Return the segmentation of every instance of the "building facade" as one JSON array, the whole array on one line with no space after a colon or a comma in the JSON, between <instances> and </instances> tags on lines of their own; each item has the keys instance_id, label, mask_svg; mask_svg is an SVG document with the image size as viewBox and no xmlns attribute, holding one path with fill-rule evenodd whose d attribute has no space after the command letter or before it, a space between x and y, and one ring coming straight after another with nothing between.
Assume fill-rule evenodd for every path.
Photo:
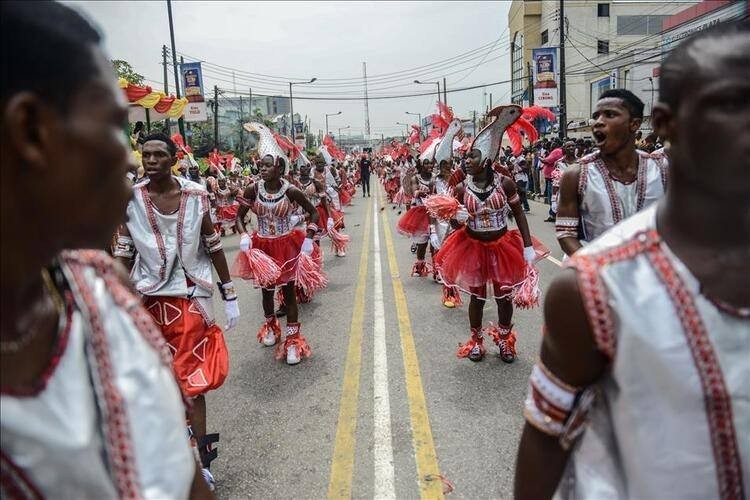
<instances>
[{"instance_id":1,"label":"building facade","mask_svg":"<svg viewBox=\"0 0 750 500\"><path fill-rule=\"evenodd\" d=\"M702 4L725 4L733 2L709 1L679 1L617 0L604 1L588 0L566 0L564 4L565 26L566 98L567 127L568 135L577 136L589 134L588 122L600 94L610 88L625 88L635 93L644 103L644 129L650 129L651 110L658 94L658 81L654 77L658 72L664 43L665 23L674 15ZM560 47L560 32L559 1L530 2L514 0L509 13L509 33L511 48L512 101L521 105L529 100L529 73L532 62L532 49L539 47Z\"/></svg>"}]
</instances>

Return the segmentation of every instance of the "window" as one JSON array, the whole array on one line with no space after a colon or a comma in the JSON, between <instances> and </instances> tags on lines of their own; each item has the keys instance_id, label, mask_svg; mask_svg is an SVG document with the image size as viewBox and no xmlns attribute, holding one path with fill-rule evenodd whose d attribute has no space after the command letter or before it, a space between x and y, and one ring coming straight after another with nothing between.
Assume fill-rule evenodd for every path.
<instances>
[{"instance_id":1,"label":"window","mask_svg":"<svg viewBox=\"0 0 750 500\"><path fill-rule=\"evenodd\" d=\"M609 40L598 40L597 43L597 53L600 54L609 54Z\"/></svg>"},{"instance_id":2,"label":"window","mask_svg":"<svg viewBox=\"0 0 750 500\"><path fill-rule=\"evenodd\" d=\"M524 55L524 36L519 32L517 32L511 45L511 60L512 80L511 85L512 89L511 98L512 102L517 103L522 101L522 95L528 85L525 76L525 67L523 59Z\"/></svg>"},{"instance_id":3,"label":"window","mask_svg":"<svg viewBox=\"0 0 750 500\"><path fill-rule=\"evenodd\" d=\"M617 35L652 35L659 34L662 30L662 22L669 16L659 15L625 15L617 17Z\"/></svg>"},{"instance_id":4,"label":"window","mask_svg":"<svg viewBox=\"0 0 750 500\"><path fill-rule=\"evenodd\" d=\"M544 45L548 43L549 38L549 34L548 30L544 30L541 34L541 44Z\"/></svg>"},{"instance_id":5,"label":"window","mask_svg":"<svg viewBox=\"0 0 750 500\"><path fill-rule=\"evenodd\" d=\"M597 6L597 13L598 17L609 17L610 15L610 9L609 11L610 5L607 3L598 3Z\"/></svg>"}]
</instances>

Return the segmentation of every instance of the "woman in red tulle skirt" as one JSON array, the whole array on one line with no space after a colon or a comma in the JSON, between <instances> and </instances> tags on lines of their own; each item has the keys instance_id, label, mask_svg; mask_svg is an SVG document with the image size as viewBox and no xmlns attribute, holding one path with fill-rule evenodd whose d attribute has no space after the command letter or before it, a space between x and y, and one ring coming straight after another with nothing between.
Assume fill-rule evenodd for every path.
<instances>
[{"instance_id":1,"label":"woman in red tulle skirt","mask_svg":"<svg viewBox=\"0 0 750 500\"><path fill-rule=\"evenodd\" d=\"M483 333L488 334L500 349L501 358L506 362L513 362L516 356L515 343L516 335L512 328L513 303L520 307L532 307L538 300L538 277L532 263L550 252L541 246L535 250L526 219L513 180L493 172L490 161L482 161L483 152L472 148L467 162L468 170L465 180L455 188L456 197L462 205L456 203L452 223L455 227L465 224L446 238L434 260L442 279L447 286L454 286L470 295L469 316L471 334L470 341L460 347L457 355L477 362L484 357ZM484 303L490 298L496 301L498 309L498 324L482 328ZM507 217L512 211L519 229L509 231ZM431 199L425 203L434 214L435 207Z\"/></svg>"},{"instance_id":2,"label":"woman in red tulle skirt","mask_svg":"<svg viewBox=\"0 0 750 500\"><path fill-rule=\"evenodd\" d=\"M293 365L311 354L310 348L300 329L295 284L310 288L324 286L327 281L320 268L316 265L313 254L316 247L313 242L319 219L318 213L302 191L282 178L286 165L286 159L278 149L278 156L267 155L262 158L260 166L261 180L245 189L243 196L238 198L240 205L237 218L237 227L241 234L239 253L232 270L233 275L252 280L262 288L263 307L266 319L257 334L258 341L266 346L278 345L276 352L277 360L285 357L288 364ZM287 320L286 339L281 343L281 329L274 311L274 293L277 286L282 286ZM308 215L310 221L305 230L295 229L292 220L295 204L302 208ZM250 209L257 215L258 229L250 237L245 224L245 217ZM275 150L272 135L268 132L267 137L261 132L262 150ZM265 127L255 123L263 133Z\"/></svg>"},{"instance_id":3,"label":"woman in red tulle skirt","mask_svg":"<svg viewBox=\"0 0 750 500\"><path fill-rule=\"evenodd\" d=\"M417 164L417 175L407 175L404 180L405 190L412 194L412 206L398 219L397 228L399 233L410 238L416 249L417 259L412 268L412 276L423 277L427 276L431 269L425 261L427 248L430 238L430 217L423 203L423 199L432 192L432 163L429 159Z\"/></svg>"}]
</instances>

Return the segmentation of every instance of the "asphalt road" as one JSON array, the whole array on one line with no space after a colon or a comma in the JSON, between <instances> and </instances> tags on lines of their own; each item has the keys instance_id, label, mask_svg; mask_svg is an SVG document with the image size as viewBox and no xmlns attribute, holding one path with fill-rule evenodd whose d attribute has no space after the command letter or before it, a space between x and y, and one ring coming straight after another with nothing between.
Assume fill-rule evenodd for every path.
<instances>
[{"instance_id":1,"label":"asphalt road","mask_svg":"<svg viewBox=\"0 0 750 500\"><path fill-rule=\"evenodd\" d=\"M325 267L331 284L301 309L302 331L312 346L313 357L292 368L273 358L273 349L258 345L255 335L263 320L259 291L236 279L242 315L240 326L225 335L230 355L230 372L224 386L208 395L208 432L220 432L219 456L212 466L219 498L293 498L297 499L344 498L441 498L449 482L454 488L450 498L511 498L516 450L523 422L522 407L528 377L540 344L542 323L541 308L515 312L514 321L518 334L518 359L512 365L502 363L493 344L483 362L475 363L454 356L459 342L469 339L467 305L449 311L440 304L441 287L429 278L410 278L413 259L409 241L394 231L398 212L376 200L377 191L372 198L354 197L354 205L346 208L346 233L352 237L347 257L341 258L326 250ZM546 206L534 203L528 217L533 234L561 257L552 224L546 222ZM559 269L558 262L549 259L538 264L542 292ZM237 236L224 237L224 249L233 261L239 246ZM496 309L486 306L485 322L496 320ZM216 308L220 321L223 309L217 300Z\"/></svg>"}]
</instances>

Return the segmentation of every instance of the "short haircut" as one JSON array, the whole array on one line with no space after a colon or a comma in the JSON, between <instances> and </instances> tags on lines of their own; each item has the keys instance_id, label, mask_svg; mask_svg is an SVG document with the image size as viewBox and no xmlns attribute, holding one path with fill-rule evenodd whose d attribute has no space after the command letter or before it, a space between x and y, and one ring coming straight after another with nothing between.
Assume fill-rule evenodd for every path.
<instances>
[{"instance_id":1,"label":"short haircut","mask_svg":"<svg viewBox=\"0 0 750 500\"><path fill-rule=\"evenodd\" d=\"M31 91L63 112L67 112L70 99L75 91L99 73L91 49L99 44L101 38L96 29L75 10L56 2L18 1L1 1L0 6L0 29L2 40L2 74L0 88L0 102L3 108L11 97L18 92Z\"/></svg>"},{"instance_id":2,"label":"short haircut","mask_svg":"<svg viewBox=\"0 0 750 500\"><path fill-rule=\"evenodd\" d=\"M718 38L728 39L739 36L747 36L750 32L750 24L746 20L722 23L689 37L672 50L664 60L660 68L659 100L674 108L678 107L685 91L690 88L686 83L699 69L699 63L691 52L691 48L705 39ZM750 57L747 53L728 52L727 56L732 58L736 63L736 68L747 68ZM732 44L726 44L728 48Z\"/></svg>"},{"instance_id":3,"label":"short haircut","mask_svg":"<svg viewBox=\"0 0 750 500\"><path fill-rule=\"evenodd\" d=\"M153 132L144 138L143 144L149 141L161 141L165 143L167 147L167 149L171 156L175 156L177 151L177 146L171 138L165 134L161 132Z\"/></svg>"},{"instance_id":4,"label":"short haircut","mask_svg":"<svg viewBox=\"0 0 750 500\"><path fill-rule=\"evenodd\" d=\"M612 89L604 91L600 96L599 99L612 98L618 98L623 101L623 105L629 112L632 118L643 118L644 104L635 94L628 90L624 89Z\"/></svg>"}]
</instances>

